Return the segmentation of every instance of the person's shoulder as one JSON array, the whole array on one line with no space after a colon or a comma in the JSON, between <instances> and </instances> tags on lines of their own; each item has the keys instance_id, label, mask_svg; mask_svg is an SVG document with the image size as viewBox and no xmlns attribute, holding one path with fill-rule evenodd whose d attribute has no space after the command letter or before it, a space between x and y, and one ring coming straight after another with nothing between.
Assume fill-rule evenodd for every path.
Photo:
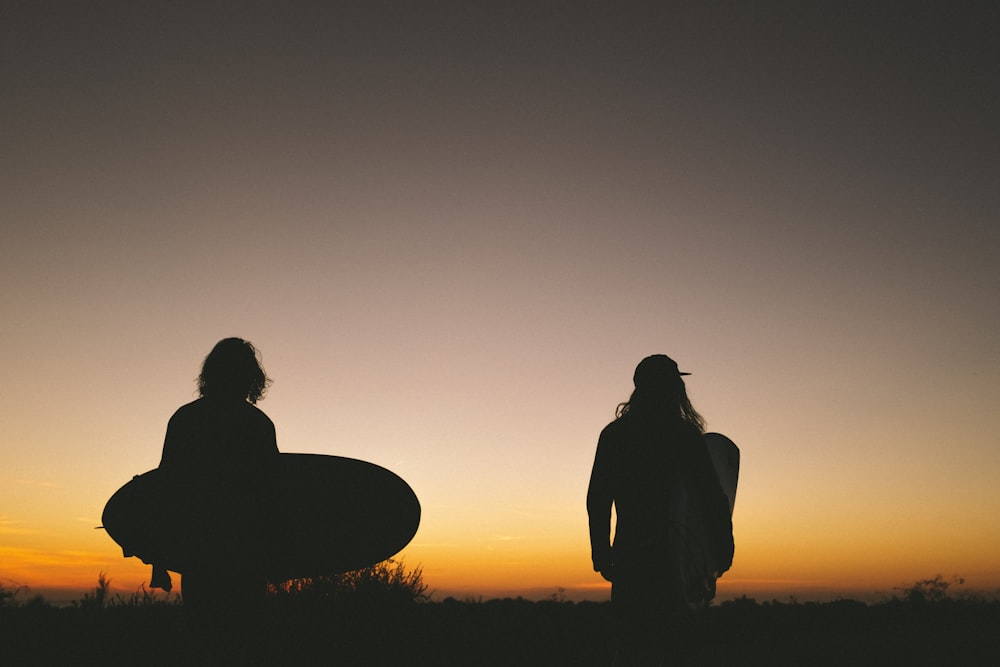
<instances>
[{"instance_id":1,"label":"person's shoulder","mask_svg":"<svg viewBox=\"0 0 1000 667\"><path fill-rule=\"evenodd\" d=\"M254 404L247 401L243 401L239 404L243 410L265 419L269 419L265 413L258 407Z\"/></svg>"},{"instance_id":2,"label":"person's shoulder","mask_svg":"<svg viewBox=\"0 0 1000 667\"><path fill-rule=\"evenodd\" d=\"M606 433L614 433L618 431L622 428L622 419L616 419L605 426L601 431L602 435Z\"/></svg>"},{"instance_id":3,"label":"person's shoulder","mask_svg":"<svg viewBox=\"0 0 1000 667\"><path fill-rule=\"evenodd\" d=\"M625 436L630 431L630 421L628 417L621 417L609 423L602 429L600 437L601 441L611 441L618 440Z\"/></svg>"},{"instance_id":4,"label":"person's shoulder","mask_svg":"<svg viewBox=\"0 0 1000 667\"><path fill-rule=\"evenodd\" d=\"M682 421L679 425L680 432L687 438L693 441L701 442L703 439L703 433L696 425L688 421Z\"/></svg>"},{"instance_id":5,"label":"person's shoulder","mask_svg":"<svg viewBox=\"0 0 1000 667\"><path fill-rule=\"evenodd\" d=\"M251 418L259 422L268 424L273 427L273 421L259 408L257 406L246 401L242 401L241 410Z\"/></svg>"},{"instance_id":6,"label":"person's shoulder","mask_svg":"<svg viewBox=\"0 0 1000 667\"><path fill-rule=\"evenodd\" d=\"M171 418L171 420L178 419L182 419L190 415L200 412L204 407L204 398L200 398L183 405L176 409Z\"/></svg>"},{"instance_id":7,"label":"person's shoulder","mask_svg":"<svg viewBox=\"0 0 1000 667\"><path fill-rule=\"evenodd\" d=\"M687 421L677 423L676 427L675 436L684 446L693 450L704 450L704 444L703 433L697 426Z\"/></svg>"}]
</instances>

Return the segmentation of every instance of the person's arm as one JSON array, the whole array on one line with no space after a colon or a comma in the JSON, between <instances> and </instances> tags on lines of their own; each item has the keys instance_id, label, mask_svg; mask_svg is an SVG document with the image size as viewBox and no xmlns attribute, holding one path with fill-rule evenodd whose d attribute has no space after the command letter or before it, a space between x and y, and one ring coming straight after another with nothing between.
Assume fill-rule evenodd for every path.
<instances>
[{"instance_id":1,"label":"person's arm","mask_svg":"<svg viewBox=\"0 0 1000 667\"><path fill-rule=\"evenodd\" d=\"M176 412L168 422L161 455L160 468L176 467L183 455L180 450L183 445L183 440L179 436L179 430L177 414Z\"/></svg>"},{"instance_id":2,"label":"person's arm","mask_svg":"<svg viewBox=\"0 0 1000 667\"><path fill-rule=\"evenodd\" d=\"M613 494L610 465L610 447L606 433L602 432L598 445L587 495L587 506L589 522L589 530L594 570L601 572L604 577L610 581L613 562L610 540L611 528L611 510L613 502Z\"/></svg>"},{"instance_id":3,"label":"person's arm","mask_svg":"<svg viewBox=\"0 0 1000 667\"><path fill-rule=\"evenodd\" d=\"M276 441L276 431L273 422L267 417L267 430L265 436L266 448L267 453L271 455L277 455L279 451Z\"/></svg>"},{"instance_id":4,"label":"person's arm","mask_svg":"<svg viewBox=\"0 0 1000 667\"><path fill-rule=\"evenodd\" d=\"M276 440L276 431L274 423L265 413L255 406L246 403L245 412L240 415L243 420L241 427L242 437L247 448L244 453L257 463L266 462L270 465L271 457L277 456L279 452Z\"/></svg>"},{"instance_id":5,"label":"person's arm","mask_svg":"<svg viewBox=\"0 0 1000 667\"><path fill-rule=\"evenodd\" d=\"M175 413L168 422L159 467L163 469L175 468L181 455L179 451L181 441L178 437L178 427ZM149 587L161 589L168 592L172 591L172 581L169 573L154 555L150 562L142 561L152 566Z\"/></svg>"}]
</instances>

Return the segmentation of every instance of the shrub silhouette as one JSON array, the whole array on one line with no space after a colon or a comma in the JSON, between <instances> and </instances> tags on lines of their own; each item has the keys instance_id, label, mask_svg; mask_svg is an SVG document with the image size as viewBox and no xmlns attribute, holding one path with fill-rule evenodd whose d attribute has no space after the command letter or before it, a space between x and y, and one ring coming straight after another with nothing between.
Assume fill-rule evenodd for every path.
<instances>
[{"instance_id":1,"label":"shrub silhouette","mask_svg":"<svg viewBox=\"0 0 1000 667\"><path fill-rule=\"evenodd\" d=\"M169 592L161 595L147 589L144 582L137 590L125 597L120 594L117 594L107 602L107 606L116 607L139 608L143 608L167 606L179 606L181 603L181 598Z\"/></svg>"},{"instance_id":2,"label":"shrub silhouette","mask_svg":"<svg viewBox=\"0 0 1000 667\"><path fill-rule=\"evenodd\" d=\"M420 565L407 571L403 562L390 559L363 569L343 573L312 578L294 579L269 586L271 597L286 600L294 599L309 601L346 601L379 604L405 604L428 601L430 597L422 578L422 569Z\"/></svg>"},{"instance_id":3,"label":"shrub silhouette","mask_svg":"<svg viewBox=\"0 0 1000 667\"><path fill-rule=\"evenodd\" d=\"M17 592L16 590L12 591L7 589L1 581L0 584L0 607L7 607L14 606L16 602L16 596Z\"/></svg>"},{"instance_id":4,"label":"shrub silhouette","mask_svg":"<svg viewBox=\"0 0 1000 667\"><path fill-rule=\"evenodd\" d=\"M903 593L902 601L914 604L939 603L949 599L948 590L952 584L960 585L964 584L964 579L955 575L951 581L945 581L941 574L934 577L918 581L909 586L895 589Z\"/></svg>"},{"instance_id":5,"label":"shrub silhouette","mask_svg":"<svg viewBox=\"0 0 1000 667\"><path fill-rule=\"evenodd\" d=\"M98 581L97 585L92 592L85 593L82 599L73 601L72 603L74 607L91 610L97 610L105 608L110 600L110 585L111 581L103 571L98 574Z\"/></svg>"},{"instance_id":6,"label":"shrub silhouette","mask_svg":"<svg viewBox=\"0 0 1000 667\"><path fill-rule=\"evenodd\" d=\"M15 588L11 589L0 582L0 608L12 608L22 606L24 603L18 598L23 594L25 595L30 594L30 590L27 586L19 585ZM44 601L41 596L37 595L29 600L27 604L38 604Z\"/></svg>"}]
</instances>

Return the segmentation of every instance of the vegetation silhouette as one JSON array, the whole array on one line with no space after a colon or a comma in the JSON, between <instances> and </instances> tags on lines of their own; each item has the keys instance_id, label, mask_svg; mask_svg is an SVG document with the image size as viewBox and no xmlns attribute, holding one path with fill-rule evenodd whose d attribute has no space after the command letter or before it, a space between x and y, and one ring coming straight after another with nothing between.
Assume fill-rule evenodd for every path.
<instances>
[{"instance_id":1,"label":"vegetation silhouette","mask_svg":"<svg viewBox=\"0 0 1000 667\"><path fill-rule=\"evenodd\" d=\"M423 569L419 566L407 571L403 562L390 559L359 570L312 578L294 579L269 585L269 597L278 604L309 605L318 606L342 603L356 603L390 605L401 605L429 601L428 586L423 581Z\"/></svg>"},{"instance_id":2,"label":"vegetation silhouette","mask_svg":"<svg viewBox=\"0 0 1000 667\"><path fill-rule=\"evenodd\" d=\"M101 665L251 664L270 665L342 664L362 667L398 664L433 667L569 666L584 667L607 665L611 658L607 640L611 603L510 599L468 601L431 599L417 569L411 571L388 562L362 577L341 577L273 591L268 598L268 622L261 629L257 651L247 663L213 661L187 627L176 594L146 591L143 586L132 595L115 595L106 576L83 598L104 601L60 607L49 605L23 587L0 586L0 665L88 664ZM824 603L738 598L709 606L689 628L696 648L688 663L708 667L818 666L950 665L961 666L1000 664L1000 647L995 631L1000 625L1000 597L958 592L958 581L935 577L895 589L897 594L872 604L847 599ZM385 582L391 591L407 580L416 584L408 597L376 592L377 582ZM349 581L366 582L354 590Z\"/></svg>"},{"instance_id":3,"label":"vegetation silhouette","mask_svg":"<svg viewBox=\"0 0 1000 667\"><path fill-rule=\"evenodd\" d=\"M903 593L903 600L912 604L937 603L951 599L948 592L952 584L961 585L965 583L964 579L955 575L950 582L945 580L942 575L936 575L935 577L918 581L909 586L894 589Z\"/></svg>"},{"instance_id":4,"label":"vegetation silhouette","mask_svg":"<svg viewBox=\"0 0 1000 667\"><path fill-rule=\"evenodd\" d=\"M70 603L73 607L86 610L99 610L111 607L120 608L142 608L166 606L180 606L182 601L180 597L169 592L159 595L154 591L149 590L144 583L135 591L125 596L120 593L111 593L111 581L103 571L98 576L98 583L91 591L84 593L83 597Z\"/></svg>"},{"instance_id":5,"label":"vegetation silhouette","mask_svg":"<svg viewBox=\"0 0 1000 667\"><path fill-rule=\"evenodd\" d=\"M8 579L15 586L12 588L0 581L0 608L13 608L25 606L40 605L46 605L44 598L40 595L33 595L28 587ZM27 600L22 601L26 596Z\"/></svg>"}]
</instances>

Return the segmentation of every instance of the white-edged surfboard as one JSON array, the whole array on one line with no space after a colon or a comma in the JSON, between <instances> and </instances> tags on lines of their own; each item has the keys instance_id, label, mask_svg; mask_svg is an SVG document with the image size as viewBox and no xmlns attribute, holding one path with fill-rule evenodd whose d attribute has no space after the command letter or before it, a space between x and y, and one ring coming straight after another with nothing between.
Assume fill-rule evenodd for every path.
<instances>
[{"instance_id":1,"label":"white-edged surfboard","mask_svg":"<svg viewBox=\"0 0 1000 667\"><path fill-rule=\"evenodd\" d=\"M721 487L729 501L730 515L732 515L735 503L740 463L740 450L732 440L720 433L705 433L703 438Z\"/></svg>"}]
</instances>

